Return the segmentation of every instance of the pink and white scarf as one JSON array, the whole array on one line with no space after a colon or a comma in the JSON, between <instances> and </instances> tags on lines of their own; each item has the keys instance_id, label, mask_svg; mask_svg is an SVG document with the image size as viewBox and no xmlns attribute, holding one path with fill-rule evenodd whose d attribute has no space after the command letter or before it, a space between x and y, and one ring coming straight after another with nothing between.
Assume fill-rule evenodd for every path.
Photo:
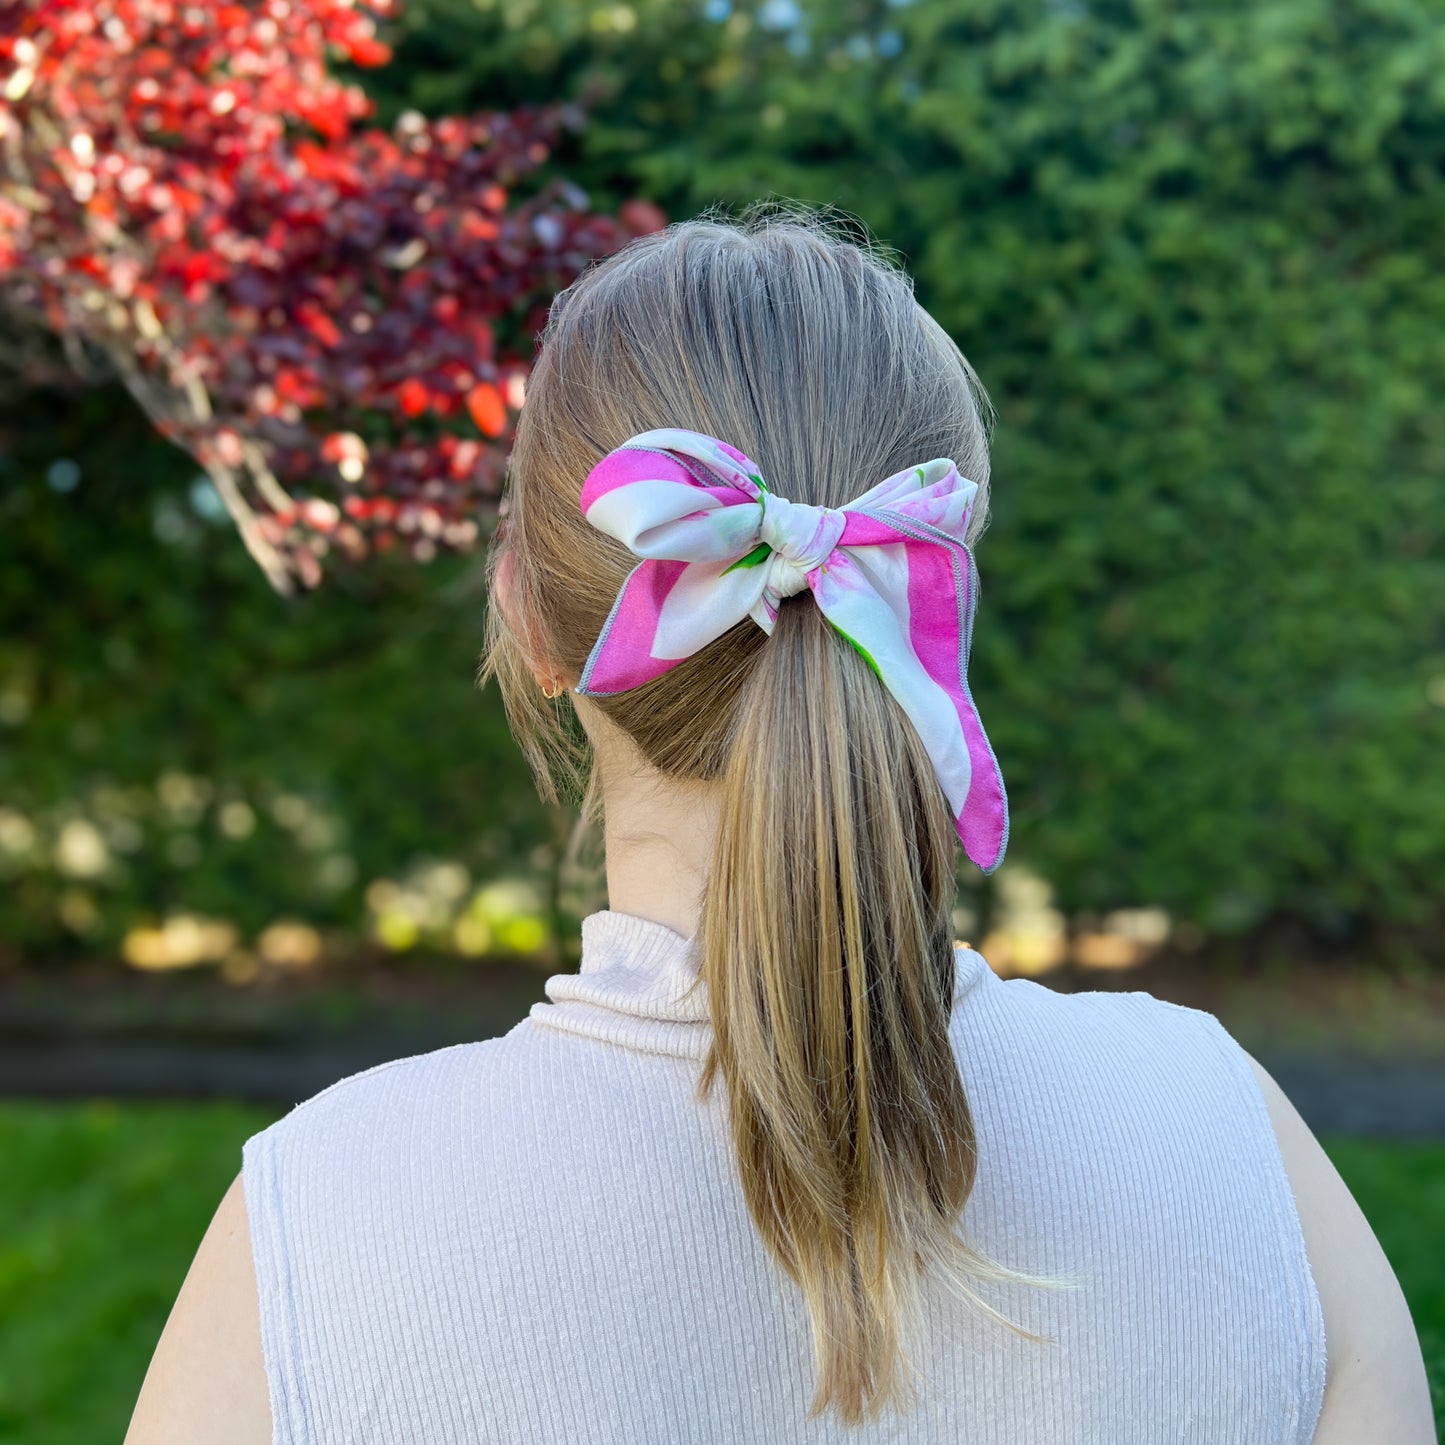
<instances>
[{"instance_id":1,"label":"pink and white scarf","mask_svg":"<svg viewBox=\"0 0 1445 1445\"><path fill-rule=\"evenodd\" d=\"M635 435L603 458L587 476L579 502L587 521L644 559L628 576L581 674L576 693L606 696L651 682L749 616L771 634L780 600L809 588L828 622L861 653L912 722L932 762L966 855L986 874L1002 862L1010 827L1002 776L969 692L966 673L978 583L973 557L963 540L977 488L945 457L899 471L838 510L787 501L768 488L755 462L725 442L687 429L663 428Z\"/></svg>"}]
</instances>

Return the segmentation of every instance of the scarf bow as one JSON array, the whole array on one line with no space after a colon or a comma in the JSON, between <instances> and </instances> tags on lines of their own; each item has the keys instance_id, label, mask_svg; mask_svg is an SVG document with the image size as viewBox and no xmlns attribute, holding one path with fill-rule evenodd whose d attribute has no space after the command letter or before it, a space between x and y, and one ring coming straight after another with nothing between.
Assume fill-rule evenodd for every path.
<instances>
[{"instance_id":1,"label":"scarf bow","mask_svg":"<svg viewBox=\"0 0 1445 1445\"><path fill-rule=\"evenodd\" d=\"M978 582L972 555L963 540L978 487L944 457L897 472L838 510L787 501L768 488L755 462L722 440L684 429L665 428L637 434L606 455L590 472L581 491L580 506L589 524L618 539L643 560L629 573L574 690L580 694L609 695L651 682L749 616L771 634L781 599L809 589L828 622L863 656L913 724L931 760L967 857L987 874L1002 862L1009 830L1006 794L999 768L969 692L966 675Z\"/></svg>"}]
</instances>

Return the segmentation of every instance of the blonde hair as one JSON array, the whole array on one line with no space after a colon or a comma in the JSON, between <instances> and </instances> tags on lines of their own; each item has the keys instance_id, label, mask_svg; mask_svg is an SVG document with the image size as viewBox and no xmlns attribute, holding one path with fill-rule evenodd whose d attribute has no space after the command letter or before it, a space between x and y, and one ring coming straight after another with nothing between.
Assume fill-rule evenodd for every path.
<instances>
[{"instance_id":1,"label":"blonde hair","mask_svg":"<svg viewBox=\"0 0 1445 1445\"><path fill-rule=\"evenodd\" d=\"M749 619L645 687L591 700L662 775L721 783L724 801L696 939L713 1027L698 1098L724 1079L743 1193L766 1250L801 1288L812 1324L817 1381L810 1419L834 1404L847 1425L913 1402L914 1363L905 1343L921 1328L919 1271L935 1273L990 1317L1034 1343L1050 1339L1013 1324L971 1289L969 1278L1054 1288L1078 1282L1017 1272L988 1257L958 1230L977 1172L976 1131L948 1034L957 965L952 940L956 835L947 805L914 728L860 655L831 628L806 592L783 603L771 638ZM530 380L511 460L509 513L489 566L510 552L509 608L530 635L518 636L493 604L481 677L497 676L511 725L546 798L556 801L558 777L581 789L584 820L601 814L584 740L535 685L534 661L576 678L636 557L585 522L578 505L582 482L600 457L636 433L663 425L705 432L743 450L786 499L838 507L888 475L931 457L948 457L981 488L969 541L985 526L992 405L960 349L914 299L911 279L865 236L855 245L827 213L774 201L728 219L714 211L638 239L585 272L554 302Z\"/></svg>"}]
</instances>

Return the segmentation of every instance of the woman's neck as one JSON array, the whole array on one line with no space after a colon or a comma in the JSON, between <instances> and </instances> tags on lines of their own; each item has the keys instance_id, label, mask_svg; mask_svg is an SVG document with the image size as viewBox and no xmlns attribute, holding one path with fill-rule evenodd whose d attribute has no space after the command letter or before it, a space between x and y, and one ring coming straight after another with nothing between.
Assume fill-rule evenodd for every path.
<instances>
[{"instance_id":1,"label":"woman's neck","mask_svg":"<svg viewBox=\"0 0 1445 1445\"><path fill-rule=\"evenodd\" d=\"M602 772L606 874L609 909L657 922L688 938L696 931L715 833L720 795L719 785L682 783L607 758Z\"/></svg>"}]
</instances>

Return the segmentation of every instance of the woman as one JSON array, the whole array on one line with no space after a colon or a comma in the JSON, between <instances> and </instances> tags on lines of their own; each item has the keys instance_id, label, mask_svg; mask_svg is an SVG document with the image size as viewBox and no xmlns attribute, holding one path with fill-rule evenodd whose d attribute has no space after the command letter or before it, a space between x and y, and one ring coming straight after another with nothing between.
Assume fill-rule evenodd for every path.
<instances>
[{"instance_id":1,"label":"woman","mask_svg":"<svg viewBox=\"0 0 1445 1445\"><path fill-rule=\"evenodd\" d=\"M914 299L908 277L812 215L759 211L739 223L707 216L640 239L582 276L553 306L515 441L507 524L494 550L487 662L542 789L587 776L584 812L604 822L609 908L585 920L580 972L547 980L547 1001L504 1037L390 1063L334 1085L246 1143L242 1170L207 1234L155 1355L128 1440L172 1442L584 1442L984 1441L1023 1445L1333 1445L1434 1440L1420 1348L1395 1277L1347 1189L1278 1087L1210 1015L1135 993L1057 994L1027 980L1003 981L951 934L956 849L990 872L1008 841L1005 791L964 676L977 587L969 547L985 524L989 403L964 357Z\"/></svg>"}]
</instances>

